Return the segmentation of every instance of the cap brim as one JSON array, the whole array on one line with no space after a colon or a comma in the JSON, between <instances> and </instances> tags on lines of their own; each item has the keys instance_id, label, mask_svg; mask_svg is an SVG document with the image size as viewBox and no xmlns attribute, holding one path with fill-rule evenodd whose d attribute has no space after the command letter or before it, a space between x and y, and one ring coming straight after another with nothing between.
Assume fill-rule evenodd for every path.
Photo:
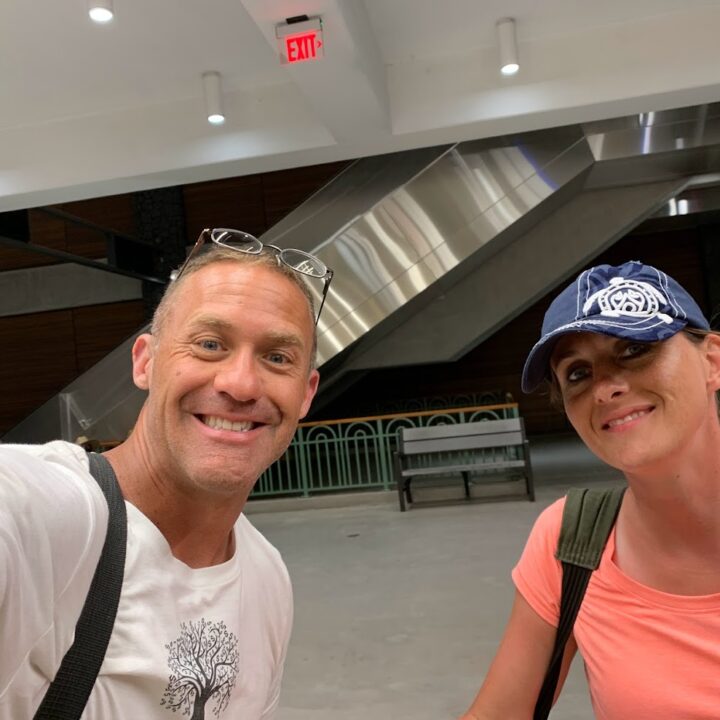
<instances>
[{"instance_id":1,"label":"cap brim","mask_svg":"<svg viewBox=\"0 0 720 720\"><path fill-rule=\"evenodd\" d=\"M653 342L669 338L688 325L684 319L675 319L670 323L656 323L642 328L635 319L625 324L616 319L611 323L601 320L588 320L576 321L556 329L539 340L531 350L525 363L522 375L521 386L524 393L531 393L549 376L550 360L556 344L563 336L573 333L590 332L641 342Z\"/></svg>"}]
</instances>

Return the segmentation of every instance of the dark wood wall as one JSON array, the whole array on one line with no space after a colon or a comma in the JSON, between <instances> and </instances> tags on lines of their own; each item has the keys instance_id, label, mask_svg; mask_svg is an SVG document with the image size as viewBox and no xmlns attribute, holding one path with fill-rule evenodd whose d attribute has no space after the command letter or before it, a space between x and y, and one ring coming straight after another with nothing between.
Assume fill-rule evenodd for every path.
<instances>
[{"instance_id":1,"label":"dark wood wall","mask_svg":"<svg viewBox=\"0 0 720 720\"><path fill-rule=\"evenodd\" d=\"M0 342L4 350L0 355L0 386L3 390L0 406L0 433L8 430L33 410L50 398L143 325L143 301L134 301L91 306L11 317L0 318Z\"/></svg>"},{"instance_id":2,"label":"dark wood wall","mask_svg":"<svg viewBox=\"0 0 720 720\"><path fill-rule=\"evenodd\" d=\"M0 404L0 436L140 328L148 319L144 301L138 300L0 318L0 385L3 400ZM348 163L332 163L323 165L189 185L182 187L188 244L193 243L203 227L236 227L254 234L262 234L340 171ZM26 215L31 243L93 259L107 256L104 236L89 228L79 226L33 208ZM138 235L133 194L115 196L63 204L55 208L105 228L132 236ZM0 271L24 269L57 263L57 259L33 252L0 246Z\"/></svg>"}]
</instances>

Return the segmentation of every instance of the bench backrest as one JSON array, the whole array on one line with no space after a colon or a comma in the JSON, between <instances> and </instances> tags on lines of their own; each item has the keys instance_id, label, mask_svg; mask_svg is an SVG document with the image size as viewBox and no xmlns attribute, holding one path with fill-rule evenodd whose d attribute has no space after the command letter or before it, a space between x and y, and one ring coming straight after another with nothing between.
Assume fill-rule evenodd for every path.
<instances>
[{"instance_id":1,"label":"bench backrest","mask_svg":"<svg viewBox=\"0 0 720 720\"><path fill-rule=\"evenodd\" d=\"M522 417L502 420L488 420L469 423L438 425L416 428L403 428L400 432L397 451L402 455L414 455L424 453L471 450L484 448L503 447L522 445L525 440Z\"/></svg>"}]
</instances>

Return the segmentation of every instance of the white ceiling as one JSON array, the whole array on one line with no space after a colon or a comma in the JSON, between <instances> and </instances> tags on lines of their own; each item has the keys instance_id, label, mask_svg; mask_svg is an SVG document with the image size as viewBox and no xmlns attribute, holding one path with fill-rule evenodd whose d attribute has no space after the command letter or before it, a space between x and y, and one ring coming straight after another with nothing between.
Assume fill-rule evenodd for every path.
<instances>
[{"instance_id":1,"label":"white ceiling","mask_svg":"<svg viewBox=\"0 0 720 720\"><path fill-rule=\"evenodd\" d=\"M720 0L306 0L114 0L116 19L104 27L89 21L86 0L10 0L0 5L0 211L90 197L317 163L634 113L720 100ZM275 24L298 14L323 17L325 59L293 66L280 66L275 37ZM508 79L499 75L495 22L506 15L516 18L521 72ZM200 74L211 69L222 73L227 122L221 127L209 126L205 118Z\"/></svg>"}]
</instances>

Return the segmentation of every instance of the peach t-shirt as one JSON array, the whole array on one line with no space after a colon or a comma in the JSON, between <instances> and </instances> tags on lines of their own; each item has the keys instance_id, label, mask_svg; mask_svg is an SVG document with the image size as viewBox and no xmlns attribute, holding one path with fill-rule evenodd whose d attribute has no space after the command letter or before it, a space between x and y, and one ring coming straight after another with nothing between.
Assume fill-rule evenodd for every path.
<instances>
[{"instance_id":1,"label":"peach t-shirt","mask_svg":"<svg viewBox=\"0 0 720 720\"><path fill-rule=\"evenodd\" d=\"M584 661L592 702L597 720L717 720L720 716L720 594L701 596L677 596L654 590L627 577L614 563L615 533L613 529L597 570L593 573L574 628L575 637ZM538 519L512 576L518 590L539 616L554 626L558 625L562 569L554 556L560 529L564 498L545 509Z\"/></svg>"}]
</instances>

